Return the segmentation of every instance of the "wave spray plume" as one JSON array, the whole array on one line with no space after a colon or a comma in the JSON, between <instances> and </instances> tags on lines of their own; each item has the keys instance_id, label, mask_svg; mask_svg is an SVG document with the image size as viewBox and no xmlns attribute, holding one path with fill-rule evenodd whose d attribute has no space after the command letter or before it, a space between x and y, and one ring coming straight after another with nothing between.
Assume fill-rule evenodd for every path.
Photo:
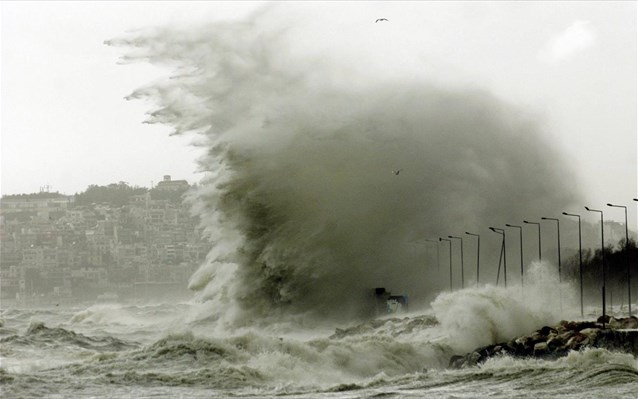
<instances>
[{"instance_id":1,"label":"wave spray plume","mask_svg":"<svg viewBox=\"0 0 638 399\"><path fill-rule=\"evenodd\" d=\"M414 300L425 299L440 284L423 266L409 242L438 234L521 219L520 211L533 216L571 204L575 196L564 189L571 176L557 153L543 140L535 123L483 90L450 89L430 83L419 75L397 77L396 73L371 75L364 61L371 57L357 54L356 37L334 46L344 46L353 54L338 61L331 57L322 57L323 45L313 54L303 40L317 34L315 25L304 25L310 18L286 17L278 7L264 9L245 19L185 29L162 28L134 33L107 43L130 48L125 61L143 61L172 67L171 77L135 91L130 98L148 98L158 105L149 115L149 122L171 125L177 134L196 131L208 152L198 162L207 176L193 195L193 208L200 217L214 248L189 285L210 305L211 316L239 323L264 317L301 316L328 318L365 314L372 288L382 286L410 294Z\"/></svg>"}]
</instances>

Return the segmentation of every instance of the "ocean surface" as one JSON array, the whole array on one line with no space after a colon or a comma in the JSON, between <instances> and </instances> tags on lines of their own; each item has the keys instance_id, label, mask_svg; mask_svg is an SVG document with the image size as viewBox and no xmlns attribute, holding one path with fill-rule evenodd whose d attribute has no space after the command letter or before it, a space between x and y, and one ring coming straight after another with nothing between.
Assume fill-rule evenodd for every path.
<instances>
[{"instance_id":1,"label":"ocean surface","mask_svg":"<svg viewBox=\"0 0 638 399\"><path fill-rule=\"evenodd\" d=\"M455 370L447 368L450 357L475 344L471 338L474 334L485 334L480 322L484 317L471 321L476 326L457 324L458 331L440 314L449 298L435 301L433 308L411 313L389 315L364 322L331 326L302 319L252 327L248 325L231 332L223 332L214 326L216 322L192 316L202 312L201 303L131 305L106 304L78 307L54 307L38 309L2 309L0 316L0 393L3 398L250 398L275 397L314 398L421 398L638 398L638 359L629 354L590 349L551 361L533 359L495 358L477 367ZM495 291L475 289L475 295L491 296ZM478 343L500 337L478 337Z\"/></svg>"}]
</instances>

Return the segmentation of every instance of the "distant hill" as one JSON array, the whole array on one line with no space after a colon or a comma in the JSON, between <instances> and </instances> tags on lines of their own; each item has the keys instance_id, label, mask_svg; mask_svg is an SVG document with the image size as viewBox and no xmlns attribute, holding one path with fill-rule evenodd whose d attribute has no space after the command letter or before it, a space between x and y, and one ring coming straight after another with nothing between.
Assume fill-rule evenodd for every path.
<instances>
[{"instance_id":1,"label":"distant hill","mask_svg":"<svg viewBox=\"0 0 638 399\"><path fill-rule=\"evenodd\" d=\"M93 203L108 203L114 206L122 206L127 204L132 196L148 193L148 188L142 187L132 187L124 182L119 182L117 183L113 183L106 186L91 185L83 192L75 194L75 205L89 205Z\"/></svg>"}]
</instances>

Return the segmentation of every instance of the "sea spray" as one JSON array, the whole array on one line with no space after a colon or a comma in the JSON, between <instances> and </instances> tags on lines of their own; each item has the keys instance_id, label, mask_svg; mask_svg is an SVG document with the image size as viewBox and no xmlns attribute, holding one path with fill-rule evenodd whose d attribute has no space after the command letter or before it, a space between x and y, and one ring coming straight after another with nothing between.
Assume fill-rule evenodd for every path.
<instances>
[{"instance_id":1,"label":"sea spray","mask_svg":"<svg viewBox=\"0 0 638 399\"><path fill-rule=\"evenodd\" d=\"M521 335L527 334L546 325L553 325L568 315L573 315L577 309L572 288L567 284L561 284L552 264L535 262L529 268L525 287L509 285L508 289L491 285L478 288L469 288L458 291L441 293L432 303L432 308L444 331L444 335L449 337L449 345L459 353L466 353L482 346L504 342Z\"/></svg>"},{"instance_id":2,"label":"sea spray","mask_svg":"<svg viewBox=\"0 0 638 399\"><path fill-rule=\"evenodd\" d=\"M508 106L485 90L449 88L427 82L427 77L414 73L405 76L393 70L371 76L361 44L368 40L363 32L349 32L348 40L337 44L345 57L324 56L306 44L322 37L322 32L345 29L345 21L309 23L311 14L287 14L286 7L270 7L240 21L219 22L183 30L165 28L136 32L108 43L130 48L125 61L145 61L174 68L170 78L137 90L130 98L148 98L158 106L149 113L149 122L171 125L177 134L192 131L201 135L198 144L210 149L199 161L201 170L209 172L193 197L193 210L199 215L213 248L202 268L193 277L189 286L212 304L201 317L219 319L219 325L238 326L302 315L311 318L342 320L369 315L372 288L382 286L394 292L408 294L414 303L423 303L444 284L431 269L427 270L408 243L444 232L460 231L517 220L523 210L529 217L570 205L578 195L566 190L571 174L551 145L543 140L538 126L524 111ZM489 249L483 255L486 261L495 255ZM324 43L317 51L331 51Z\"/></svg>"}]
</instances>

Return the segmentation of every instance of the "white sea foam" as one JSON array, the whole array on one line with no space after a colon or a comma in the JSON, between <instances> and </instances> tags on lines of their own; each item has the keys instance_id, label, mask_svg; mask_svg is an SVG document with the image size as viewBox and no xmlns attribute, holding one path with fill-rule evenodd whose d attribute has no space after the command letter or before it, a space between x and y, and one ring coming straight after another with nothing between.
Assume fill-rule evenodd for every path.
<instances>
[{"instance_id":1,"label":"white sea foam","mask_svg":"<svg viewBox=\"0 0 638 399\"><path fill-rule=\"evenodd\" d=\"M545 325L553 325L576 312L573 289L569 284L560 284L555 267L547 263L533 263L529 268L523 289L519 286L504 288L490 285L479 288L470 288L453 292L441 293L432 304L435 315L440 322L445 335L449 337L449 344L460 352L468 352L478 347L507 341L521 335L528 334Z\"/></svg>"}]
</instances>

